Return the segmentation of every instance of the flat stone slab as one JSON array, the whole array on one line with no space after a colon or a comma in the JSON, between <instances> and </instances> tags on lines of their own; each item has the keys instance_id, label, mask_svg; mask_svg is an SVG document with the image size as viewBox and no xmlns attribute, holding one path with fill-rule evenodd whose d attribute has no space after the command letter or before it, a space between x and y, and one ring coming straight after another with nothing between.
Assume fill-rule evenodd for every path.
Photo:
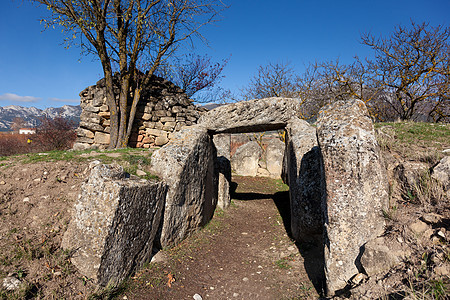
<instances>
[{"instance_id":1,"label":"flat stone slab","mask_svg":"<svg viewBox=\"0 0 450 300\"><path fill-rule=\"evenodd\" d=\"M214 133L240 133L266 131L284 129L290 118L300 113L300 100L291 98L280 98L274 97L272 98L258 99L234 103L218 107L206 113L199 119L198 123Z\"/></svg>"}]
</instances>

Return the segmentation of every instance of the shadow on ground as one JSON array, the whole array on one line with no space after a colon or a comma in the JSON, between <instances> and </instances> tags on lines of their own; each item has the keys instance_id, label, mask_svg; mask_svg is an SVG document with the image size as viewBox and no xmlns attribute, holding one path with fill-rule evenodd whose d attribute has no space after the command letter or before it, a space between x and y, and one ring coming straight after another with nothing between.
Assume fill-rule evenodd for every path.
<instances>
[{"instance_id":1,"label":"shadow on ground","mask_svg":"<svg viewBox=\"0 0 450 300\"><path fill-rule=\"evenodd\" d=\"M309 279L312 283L318 294L322 297L325 295L325 284L324 261L324 254L321 237L310 240L312 241L304 242L296 241L295 244L304 260L304 267ZM231 182L231 198L242 201L252 201L266 199L272 199L278 210L282 219L284 227L288 235L292 240L291 221L291 211L290 206L289 191L283 191L272 194L252 192L236 192L238 185L236 182Z\"/></svg>"}]
</instances>

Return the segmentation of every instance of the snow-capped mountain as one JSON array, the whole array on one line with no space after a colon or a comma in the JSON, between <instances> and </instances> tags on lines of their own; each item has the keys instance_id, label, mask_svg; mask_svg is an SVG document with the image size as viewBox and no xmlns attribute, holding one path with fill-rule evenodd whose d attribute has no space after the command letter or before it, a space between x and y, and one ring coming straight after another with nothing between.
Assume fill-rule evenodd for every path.
<instances>
[{"instance_id":1,"label":"snow-capped mountain","mask_svg":"<svg viewBox=\"0 0 450 300\"><path fill-rule=\"evenodd\" d=\"M80 119L81 110L82 111L80 106L75 106L65 105L61 107L55 108L51 107L43 110L33 107L23 107L15 105L9 105L11 106L0 107L0 131L10 131L10 126L13 120L18 117L23 118L26 123L25 127L34 127L39 124L39 118L45 116L52 118L59 116L73 121L77 126Z\"/></svg>"}]
</instances>

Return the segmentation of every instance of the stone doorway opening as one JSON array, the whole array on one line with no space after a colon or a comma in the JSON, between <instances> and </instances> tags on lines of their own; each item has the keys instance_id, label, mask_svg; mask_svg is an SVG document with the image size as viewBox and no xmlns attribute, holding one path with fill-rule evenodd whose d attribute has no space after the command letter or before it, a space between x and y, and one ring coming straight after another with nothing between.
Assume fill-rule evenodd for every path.
<instances>
[{"instance_id":1,"label":"stone doorway opening","mask_svg":"<svg viewBox=\"0 0 450 300\"><path fill-rule=\"evenodd\" d=\"M287 176L288 169L285 164L296 163L292 161L288 162L284 152L290 150L289 143L286 144L286 129L282 128L274 131L221 134L212 136L217 150L218 160L228 160L231 168L230 181L230 199L239 208L253 205L256 214L267 213L271 206L276 212L275 216L276 220L259 220L260 224L267 223L281 226L282 230L278 232L280 240L284 239L290 241L282 246L273 244L270 248L274 248L272 255L279 256L274 262L282 267L289 268L291 272L301 274L303 282L308 282L319 295L325 295L325 277L323 269L323 243L319 240L298 240L293 236L292 224L297 225L291 221L292 212L290 195ZM220 198L221 191L219 197L218 207L221 207ZM262 241L265 237L260 236ZM259 217L255 215L252 219Z\"/></svg>"}]
</instances>

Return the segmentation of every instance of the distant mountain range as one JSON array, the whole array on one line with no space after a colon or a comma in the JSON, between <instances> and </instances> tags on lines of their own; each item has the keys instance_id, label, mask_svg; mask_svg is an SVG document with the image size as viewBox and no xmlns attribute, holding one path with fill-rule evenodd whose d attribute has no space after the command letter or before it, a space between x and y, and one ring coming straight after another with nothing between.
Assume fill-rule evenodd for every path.
<instances>
[{"instance_id":1,"label":"distant mountain range","mask_svg":"<svg viewBox=\"0 0 450 300\"><path fill-rule=\"evenodd\" d=\"M55 108L51 107L43 110L33 107L23 107L15 105L9 105L11 106L0 107L0 131L9 131L12 121L17 117L23 118L27 123L25 127L36 127L39 123L39 118L46 116L53 118L59 116L67 119L73 121L77 126L80 120L81 108L80 106L75 106L65 105L61 107Z\"/></svg>"}]
</instances>

